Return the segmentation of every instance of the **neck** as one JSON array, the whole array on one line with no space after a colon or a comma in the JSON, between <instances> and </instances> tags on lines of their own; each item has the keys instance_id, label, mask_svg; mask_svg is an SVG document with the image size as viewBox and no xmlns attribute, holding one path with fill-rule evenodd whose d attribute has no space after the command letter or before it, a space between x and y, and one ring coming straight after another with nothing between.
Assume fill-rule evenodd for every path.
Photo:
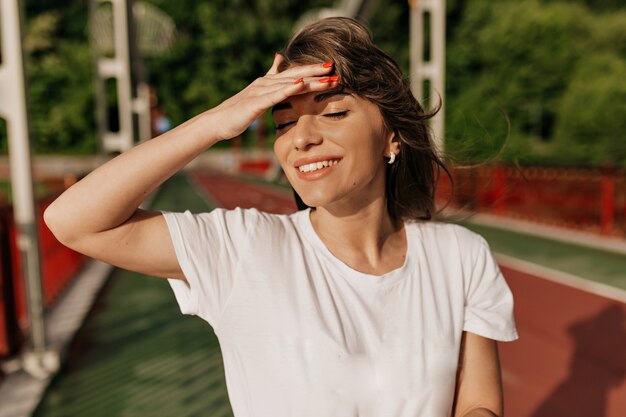
<instances>
[{"instance_id":1,"label":"neck","mask_svg":"<svg viewBox=\"0 0 626 417\"><path fill-rule=\"evenodd\" d=\"M385 197L371 200L365 205L359 204L357 209L350 209L350 205L336 205L332 207L321 207L311 212L311 221L317 234L335 256L356 270L379 275L394 269L402 265L406 254L406 239L402 222L394 222L388 214Z\"/></svg>"}]
</instances>

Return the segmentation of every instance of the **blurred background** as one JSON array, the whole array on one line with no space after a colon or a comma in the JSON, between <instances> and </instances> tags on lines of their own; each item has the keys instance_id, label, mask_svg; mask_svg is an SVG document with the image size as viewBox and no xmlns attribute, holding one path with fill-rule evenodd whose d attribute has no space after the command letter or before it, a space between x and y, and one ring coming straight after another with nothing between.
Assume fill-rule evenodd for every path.
<instances>
[{"instance_id":1,"label":"blurred background","mask_svg":"<svg viewBox=\"0 0 626 417\"><path fill-rule=\"evenodd\" d=\"M623 416L626 403L626 4L621 0L528 0L366 1L230 0L143 1L27 0L20 2L29 143L31 166L35 213L33 234L39 253L28 255L19 242L24 231L13 205L17 158L10 154L9 127L14 102L8 91L14 80L1 71L9 63L7 23L2 21L0 60L0 164L0 416L232 415L226 394L219 345L207 326L192 317L181 317L166 283L92 262L60 245L41 222L40 213L59 193L107 159L222 102L266 71L298 26L318 18L340 13L366 20L377 44L398 61L408 78L419 80L421 101L430 108L443 99L442 128L434 128L454 181L442 176L437 195L444 216L481 233L488 240L515 295L520 341L500 345L508 417ZM274 212L295 211L292 195L272 154L274 127L268 114L255 122L240 138L213 147L165 185L145 204L155 209L205 211L217 207L255 207ZM40 275L41 339L34 337L32 290L25 277L34 270ZM437 64L438 42L446 48L436 77L423 77L423 67ZM123 49L118 42L120 12L126 20ZM24 259L35 255L41 263L28 271ZM1 0L0 17L7 18L10 0Z\"/></svg>"}]
</instances>

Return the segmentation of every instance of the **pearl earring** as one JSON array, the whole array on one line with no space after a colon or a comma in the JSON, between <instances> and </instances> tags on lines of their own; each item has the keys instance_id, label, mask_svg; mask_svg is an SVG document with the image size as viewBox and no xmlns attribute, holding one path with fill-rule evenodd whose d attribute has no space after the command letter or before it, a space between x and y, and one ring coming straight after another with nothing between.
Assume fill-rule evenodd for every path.
<instances>
[{"instance_id":1,"label":"pearl earring","mask_svg":"<svg viewBox=\"0 0 626 417\"><path fill-rule=\"evenodd\" d=\"M394 163L396 158L396 154L392 151L391 153L390 151L390 155L389 159L390 158L388 162L388 164L392 164Z\"/></svg>"}]
</instances>

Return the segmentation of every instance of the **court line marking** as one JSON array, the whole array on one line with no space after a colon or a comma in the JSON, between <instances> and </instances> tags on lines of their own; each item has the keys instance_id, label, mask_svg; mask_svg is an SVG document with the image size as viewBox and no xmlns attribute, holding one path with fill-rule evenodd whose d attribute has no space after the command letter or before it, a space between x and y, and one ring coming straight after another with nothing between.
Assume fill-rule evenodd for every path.
<instances>
[{"instance_id":1,"label":"court line marking","mask_svg":"<svg viewBox=\"0 0 626 417\"><path fill-rule=\"evenodd\" d=\"M511 218L506 218L484 213L468 214L466 221L479 225L546 239L561 242L572 245L606 251L613 253L626 255L626 240L614 237L610 237L598 235L588 232L566 229L566 228L517 219Z\"/></svg>"},{"instance_id":2,"label":"court line marking","mask_svg":"<svg viewBox=\"0 0 626 417\"><path fill-rule=\"evenodd\" d=\"M516 258L496 252L493 252L499 264L505 267L523 272L528 273L539 278L567 286L596 295L626 304L626 290L580 277L575 275L533 263Z\"/></svg>"}]
</instances>

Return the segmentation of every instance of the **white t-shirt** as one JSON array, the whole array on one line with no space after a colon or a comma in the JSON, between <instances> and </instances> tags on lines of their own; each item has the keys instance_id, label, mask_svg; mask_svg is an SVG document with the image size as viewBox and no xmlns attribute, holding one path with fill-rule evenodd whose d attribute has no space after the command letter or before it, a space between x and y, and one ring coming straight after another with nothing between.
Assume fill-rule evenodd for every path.
<instances>
[{"instance_id":1,"label":"white t-shirt","mask_svg":"<svg viewBox=\"0 0 626 417\"><path fill-rule=\"evenodd\" d=\"M230 401L236 417L445 417L451 413L462 330L502 341L517 339L512 312L512 295L482 237L460 226L434 222L406 223L407 255L403 266L382 276L374 276L356 271L334 257L314 231L307 210L288 215L273 215L250 209L216 210L208 214L164 213L180 265L189 284L176 279L170 282L182 312L199 316L213 327L221 346Z\"/></svg>"}]
</instances>

